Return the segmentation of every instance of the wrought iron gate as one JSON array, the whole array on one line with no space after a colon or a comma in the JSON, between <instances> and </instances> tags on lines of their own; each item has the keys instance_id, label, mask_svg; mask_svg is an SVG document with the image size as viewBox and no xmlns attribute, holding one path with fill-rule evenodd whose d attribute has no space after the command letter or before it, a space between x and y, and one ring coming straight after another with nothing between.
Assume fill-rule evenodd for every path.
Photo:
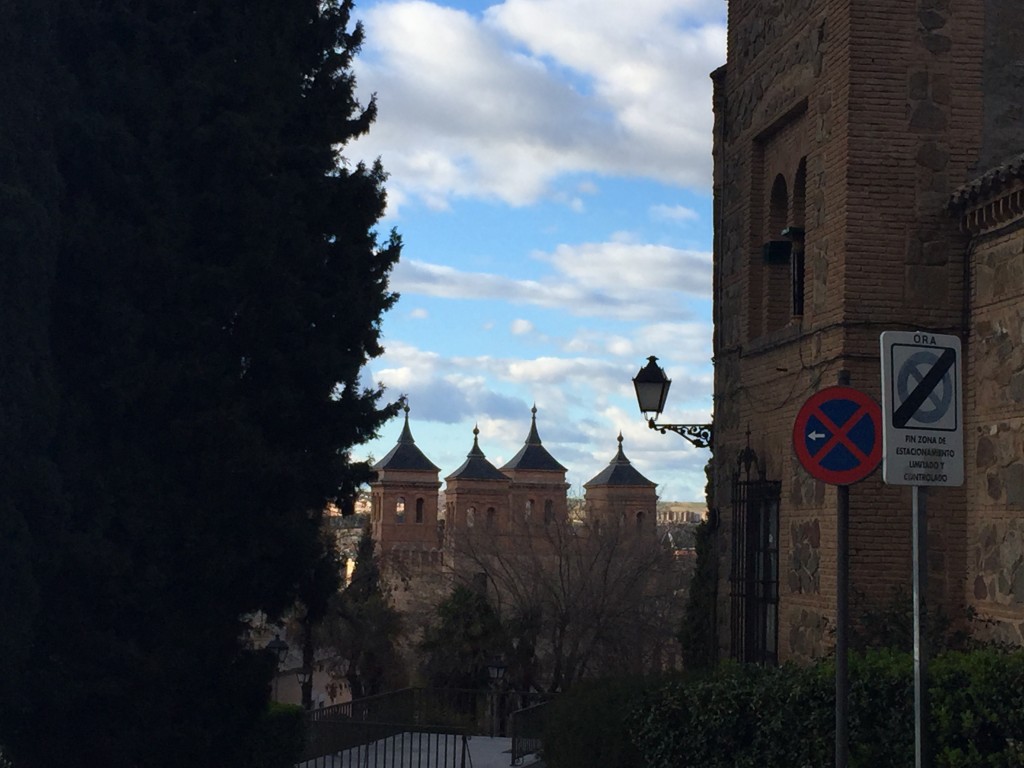
<instances>
[{"instance_id":1,"label":"wrought iron gate","mask_svg":"<svg viewBox=\"0 0 1024 768\"><path fill-rule=\"evenodd\" d=\"M735 660L757 663L778 663L778 555L780 482L766 480L755 453L749 447L740 454L732 485L732 558L730 575L731 593L731 655ZM750 479L751 465L758 465L757 479ZM741 475L740 464L746 470Z\"/></svg>"}]
</instances>

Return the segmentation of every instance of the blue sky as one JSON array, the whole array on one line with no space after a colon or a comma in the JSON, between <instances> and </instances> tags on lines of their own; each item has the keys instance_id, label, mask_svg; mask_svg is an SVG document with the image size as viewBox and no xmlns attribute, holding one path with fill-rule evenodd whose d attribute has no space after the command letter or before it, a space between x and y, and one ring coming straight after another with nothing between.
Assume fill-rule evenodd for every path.
<instances>
[{"instance_id":1,"label":"blue sky","mask_svg":"<svg viewBox=\"0 0 1024 768\"><path fill-rule=\"evenodd\" d=\"M345 149L348 161L381 159L389 175L389 210L379 229L397 228L406 245L390 284L402 297L381 324L386 354L370 363L367 380L386 385L389 400L407 394L416 443L447 476L463 462L478 424L482 449L498 467L516 453L527 436L534 403L541 437L577 490L613 459L620 430L628 458L671 500L701 500L707 451L648 429L637 408L630 379L650 355L656 355L674 382L663 421L699 424L711 420L711 73L725 59L725 2L700 0L508 0L492 3L363 0L355 9L366 29L366 43L354 66L361 100L377 95L380 116L368 135ZM354 453L379 458L392 447L401 429L401 419L384 426L380 438Z\"/></svg>"}]
</instances>

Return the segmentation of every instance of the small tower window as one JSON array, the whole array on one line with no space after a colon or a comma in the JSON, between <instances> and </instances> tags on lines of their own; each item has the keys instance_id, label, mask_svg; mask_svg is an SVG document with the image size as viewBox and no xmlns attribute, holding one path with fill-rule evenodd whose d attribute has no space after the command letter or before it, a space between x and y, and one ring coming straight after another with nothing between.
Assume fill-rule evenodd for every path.
<instances>
[{"instance_id":1,"label":"small tower window","mask_svg":"<svg viewBox=\"0 0 1024 768\"><path fill-rule=\"evenodd\" d=\"M396 500L395 511L396 522L400 524L405 522L405 497L400 497Z\"/></svg>"},{"instance_id":2,"label":"small tower window","mask_svg":"<svg viewBox=\"0 0 1024 768\"><path fill-rule=\"evenodd\" d=\"M489 507L486 513L485 524L486 530L493 530L496 526L497 513L495 507Z\"/></svg>"},{"instance_id":3,"label":"small tower window","mask_svg":"<svg viewBox=\"0 0 1024 768\"><path fill-rule=\"evenodd\" d=\"M424 498L418 498L416 502L415 517L415 522L419 524L423 523L424 513Z\"/></svg>"},{"instance_id":4,"label":"small tower window","mask_svg":"<svg viewBox=\"0 0 1024 768\"><path fill-rule=\"evenodd\" d=\"M524 520L529 521L531 517L533 509L534 503L534 499L527 499L525 504L524 515Z\"/></svg>"},{"instance_id":5,"label":"small tower window","mask_svg":"<svg viewBox=\"0 0 1024 768\"><path fill-rule=\"evenodd\" d=\"M545 525L549 525L555 522L554 503L551 499L547 499L544 504L544 521Z\"/></svg>"},{"instance_id":6,"label":"small tower window","mask_svg":"<svg viewBox=\"0 0 1024 768\"><path fill-rule=\"evenodd\" d=\"M470 506L466 512L466 525L470 528L474 527L475 523L475 515L476 511L474 506Z\"/></svg>"},{"instance_id":7,"label":"small tower window","mask_svg":"<svg viewBox=\"0 0 1024 768\"><path fill-rule=\"evenodd\" d=\"M638 530L643 528L644 524L645 516L645 512L646 511L642 510L637 511L635 516L636 522L636 526Z\"/></svg>"}]
</instances>

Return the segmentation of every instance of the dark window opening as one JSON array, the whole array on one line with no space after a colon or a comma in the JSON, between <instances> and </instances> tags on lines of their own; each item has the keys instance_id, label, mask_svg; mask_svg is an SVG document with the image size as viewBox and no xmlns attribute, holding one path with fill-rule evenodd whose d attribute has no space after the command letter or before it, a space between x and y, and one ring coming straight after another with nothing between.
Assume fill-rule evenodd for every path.
<instances>
[{"instance_id":1,"label":"dark window opening","mask_svg":"<svg viewBox=\"0 0 1024 768\"><path fill-rule=\"evenodd\" d=\"M774 665L778 660L778 536L781 483L763 479L741 481L738 473L733 480L733 508L731 581L731 656L738 661Z\"/></svg>"}]
</instances>

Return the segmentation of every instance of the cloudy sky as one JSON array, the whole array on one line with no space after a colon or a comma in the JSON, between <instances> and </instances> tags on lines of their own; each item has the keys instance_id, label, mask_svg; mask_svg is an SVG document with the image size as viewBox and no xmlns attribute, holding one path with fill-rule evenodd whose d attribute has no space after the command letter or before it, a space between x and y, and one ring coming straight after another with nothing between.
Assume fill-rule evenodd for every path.
<instances>
[{"instance_id":1,"label":"cloudy sky","mask_svg":"<svg viewBox=\"0 0 1024 768\"><path fill-rule=\"evenodd\" d=\"M512 457L526 439L534 403L543 444L569 469L568 480L577 490L613 459L620 430L628 458L671 500L702 500L706 454L675 435L649 431L636 406L631 380L648 356L656 355L674 382L663 421L699 424L711 420L711 73L725 58L725 0L508 0L492 3L361 0L355 9L366 29L366 43L354 66L362 100L377 94L380 116L368 135L344 151L349 161L381 158L388 173L389 210L380 230L397 229L406 244L391 285L402 297L382 323L386 355L371 362L367 376L387 387L389 400L407 394L415 442L446 476L459 467L472 445L474 424L480 427L480 447L497 467ZM402 428L398 418L364 452L378 459L392 447Z\"/></svg>"}]
</instances>

